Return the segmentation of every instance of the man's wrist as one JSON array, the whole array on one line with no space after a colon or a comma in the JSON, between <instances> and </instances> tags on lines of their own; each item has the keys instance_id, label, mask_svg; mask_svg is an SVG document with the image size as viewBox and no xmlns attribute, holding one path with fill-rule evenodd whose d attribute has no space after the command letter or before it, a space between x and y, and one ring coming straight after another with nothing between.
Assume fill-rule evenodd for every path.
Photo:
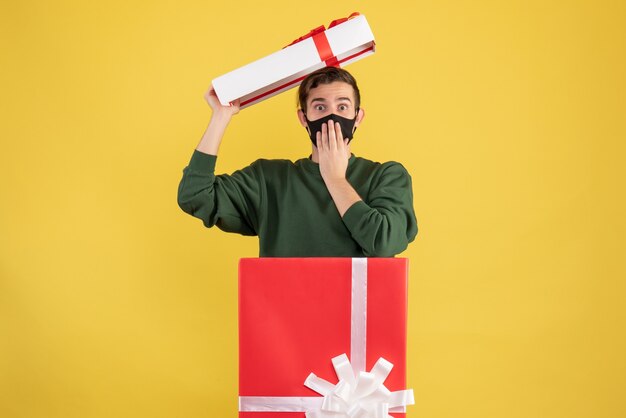
<instances>
[{"instance_id":1,"label":"man's wrist","mask_svg":"<svg viewBox=\"0 0 626 418\"><path fill-rule=\"evenodd\" d=\"M345 176L343 177L339 176L335 176L337 177L333 177L323 178L325 183L328 188L333 187L344 187L347 185L349 186L350 184Z\"/></svg>"},{"instance_id":2,"label":"man's wrist","mask_svg":"<svg viewBox=\"0 0 626 418\"><path fill-rule=\"evenodd\" d=\"M225 127L230 121L232 117L232 114L227 112L214 112L211 114L211 118L210 123L214 123L219 126L223 126Z\"/></svg>"}]
</instances>

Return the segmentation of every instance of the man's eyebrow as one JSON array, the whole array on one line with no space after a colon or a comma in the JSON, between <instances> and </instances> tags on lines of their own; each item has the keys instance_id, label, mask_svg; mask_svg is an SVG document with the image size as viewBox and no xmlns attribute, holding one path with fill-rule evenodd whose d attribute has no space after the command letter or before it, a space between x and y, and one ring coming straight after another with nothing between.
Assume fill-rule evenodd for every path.
<instances>
[{"instance_id":1,"label":"man's eyebrow","mask_svg":"<svg viewBox=\"0 0 626 418\"><path fill-rule=\"evenodd\" d=\"M318 102L324 102L328 101L324 98L313 98L310 102L311 104L317 101ZM335 100L340 101L347 101L351 103L352 103L352 100L348 97L339 97Z\"/></svg>"}]
</instances>

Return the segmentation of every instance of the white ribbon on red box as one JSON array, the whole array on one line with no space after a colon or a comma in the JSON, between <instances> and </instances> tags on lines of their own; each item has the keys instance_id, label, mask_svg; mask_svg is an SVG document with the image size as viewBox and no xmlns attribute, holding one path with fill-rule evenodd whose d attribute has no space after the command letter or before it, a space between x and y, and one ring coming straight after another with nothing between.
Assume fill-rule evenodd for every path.
<instances>
[{"instance_id":1,"label":"white ribbon on red box","mask_svg":"<svg viewBox=\"0 0 626 418\"><path fill-rule=\"evenodd\" d=\"M365 372L367 312L367 258L352 258L351 340L351 363L345 353L332 359L333 365L339 381L336 385L318 377L311 373L303 383L324 397L283 397L239 396L239 411L246 412L306 412L307 418L335 418L343 416L353 418L387 418L389 412L406 412L406 406L414 404L413 389L390 392L383 384L394 365L381 357L370 372Z\"/></svg>"}]
</instances>

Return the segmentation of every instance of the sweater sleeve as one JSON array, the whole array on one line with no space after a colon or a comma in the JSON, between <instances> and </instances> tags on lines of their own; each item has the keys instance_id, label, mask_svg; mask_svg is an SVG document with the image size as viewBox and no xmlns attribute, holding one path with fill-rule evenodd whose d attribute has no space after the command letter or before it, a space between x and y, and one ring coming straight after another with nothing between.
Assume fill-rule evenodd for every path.
<instances>
[{"instance_id":1,"label":"sweater sleeve","mask_svg":"<svg viewBox=\"0 0 626 418\"><path fill-rule=\"evenodd\" d=\"M214 175L217 156L206 154L195 150L188 165L183 171L183 175L178 188L178 204L182 210L191 215L202 220L206 227L217 226L224 231L239 233L243 235L258 235L259 221L258 217L262 193L258 164L255 163L230 175Z\"/></svg>"},{"instance_id":2,"label":"sweater sleeve","mask_svg":"<svg viewBox=\"0 0 626 418\"><path fill-rule=\"evenodd\" d=\"M366 256L377 257L388 257L393 256L405 250L410 242L414 240L417 234L417 223L413 207L413 198L411 178L405 168L399 163L391 162L383 165L381 174L374 180L366 200L355 203L344 214L343 221L354 239L362 248Z\"/></svg>"}]
</instances>

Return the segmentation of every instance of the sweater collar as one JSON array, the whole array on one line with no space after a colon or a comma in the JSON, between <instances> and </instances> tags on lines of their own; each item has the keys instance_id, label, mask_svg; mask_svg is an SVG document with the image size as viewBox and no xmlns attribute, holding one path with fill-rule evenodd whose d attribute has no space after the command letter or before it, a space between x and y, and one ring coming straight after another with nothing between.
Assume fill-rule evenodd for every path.
<instances>
[{"instance_id":1,"label":"sweater collar","mask_svg":"<svg viewBox=\"0 0 626 418\"><path fill-rule=\"evenodd\" d=\"M312 157L310 154L309 157L300 159L299 162L306 170L312 173L320 175L319 164L314 162L313 163ZM355 156L352 152L348 162L348 168L352 165L355 160Z\"/></svg>"}]
</instances>

